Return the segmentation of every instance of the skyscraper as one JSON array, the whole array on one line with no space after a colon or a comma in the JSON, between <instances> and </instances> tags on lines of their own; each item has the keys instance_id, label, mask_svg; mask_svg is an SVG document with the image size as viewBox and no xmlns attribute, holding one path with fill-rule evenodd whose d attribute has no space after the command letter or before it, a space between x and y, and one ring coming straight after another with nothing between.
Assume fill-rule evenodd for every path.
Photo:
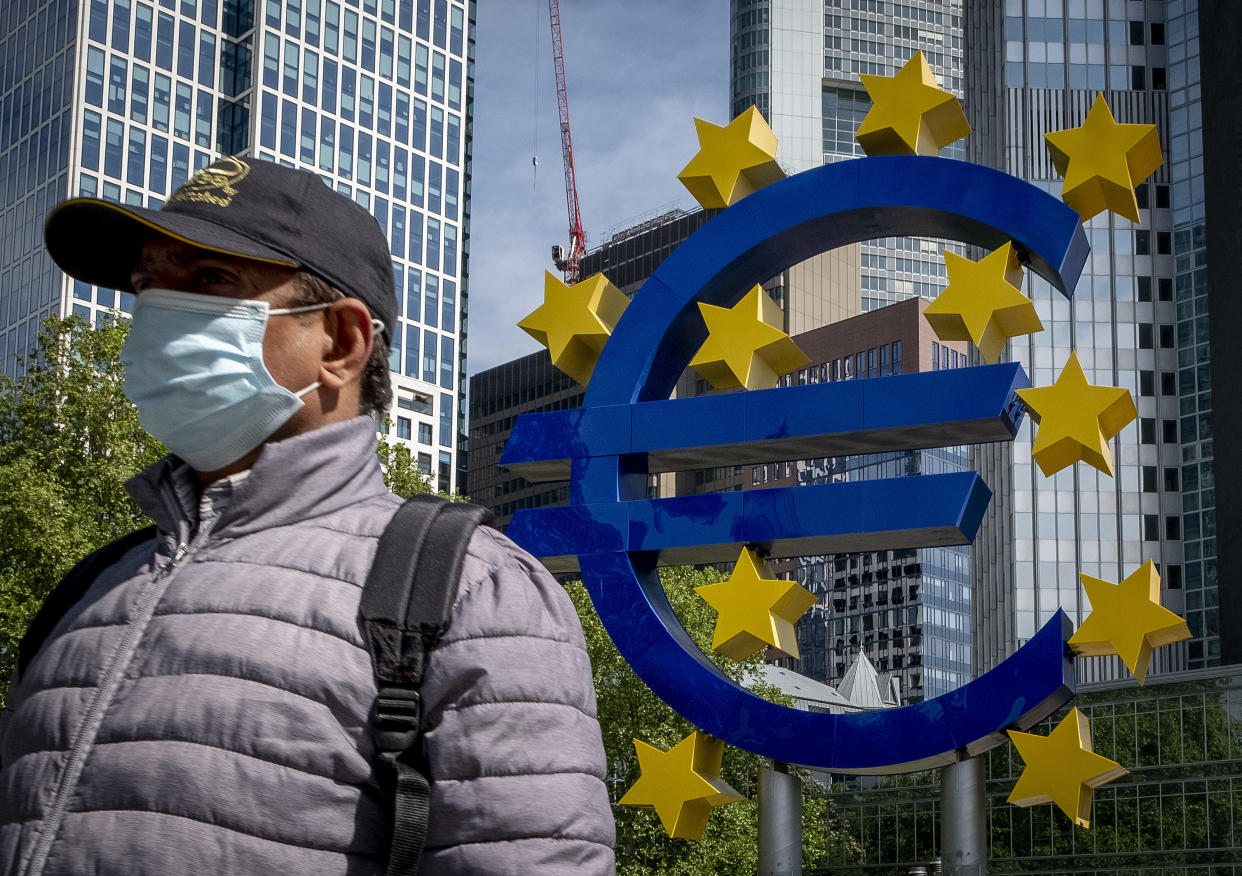
<instances>
[{"instance_id":1,"label":"skyscraper","mask_svg":"<svg viewBox=\"0 0 1242 876\"><path fill-rule=\"evenodd\" d=\"M917 51L922 51L943 89L962 96L961 1L895 2L888 0L731 0L732 111L735 116L753 103L766 115L780 143L779 160L788 173L865 155L854 135L871 105L859 75L893 76ZM891 551L849 556L801 558L796 567L799 581L822 597L820 605L800 623L799 637L810 649L811 658L802 660L801 670L829 683L840 679L857 648L883 669L890 669L890 628L884 637L854 628L882 610L865 605L882 569L886 580L894 567L902 579L907 566L916 582L912 588L929 596L928 623L912 623L895 635L906 648L891 655L893 669L903 676L907 696L919 700L953 690L969 678L969 581L970 550L941 548L894 559ZM933 299L947 285L943 251L965 254L965 247L958 242L908 237L889 237L863 241L859 247L859 311L868 312L911 298ZM821 477L852 479L891 476L893 467L880 457L864 456L828 461L804 469L806 483ZM910 474L945 462L925 452L910 455ZM961 448L942 451L951 466L965 464ZM960 141L943 150L944 157L964 158L966 147ZM928 366L912 355L906 370ZM918 337L918 330L904 327L904 334ZM905 586L892 588L905 596Z\"/></svg>"},{"instance_id":2,"label":"skyscraper","mask_svg":"<svg viewBox=\"0 0 1242 876\"><path fill-rule=\"evenodd\" d=\"M922 0L916 3L887 0L731 0L731 107L734 117L754 103L768 120L780 142L779 161L788 172L799 172L822 164L864 156L853 135L871 105L858 74L891 76L917 51L923 52L942 87L962 97L961 0ZM867 311L910 297L934 298L946 285L942 249L964 254L961 244L920 238L891 237L862 242L860 254L860 311ZM966 156L962 142L949 145L942 154L953 159Z\"/></svg>"},{"instance_id":3,"label":"skyscraper","mask_svg":"<svg viewBox=\"0 0 1242 876\"><path fill-rule=\"evenodd\" d=\"M969 547L960 545L918 549L886 550L828 556L810 556L772 563L777 573L789 572L819 600L798 624L799 672L812 678L839 686L860 653L898 685L904 702L916 702L950 692L970 679ZM939 343L922 314L927 304L917 298L814 329L794 337L812 364L782 378L785 385L882 377L967 366L964 342ZM742 488L815 484L962 471L968 466L966 447L951 447L887 452L751 466Z\"/></svg>"},{"instance_id":4,"label":"skyscraper","mask_svg":"<svg viewBox=\"0 0 1242 876\"><path fill-rule=\"evenodd\" d=\"M1063 185L1044 144L1043 134L1080 125L1097 95L1103 93L1118 122L1156 124L1167 161L1151 178L1138 185L1139 223L1105 211L1084 223L1093 250L1071 301L1053 292L1047 283L1028 272L1026 291L1034 301L1045 331L1011 341L1010 356L1023 364L1035 386L1051 385L1074 349L1091 383L1129 388L1140 414L1112 443L1114 477L1077 465L1045 479L1030 458L1033 425L1028 421L1013 444L979 449L976 465L996 493L975 544L980 561L974 569L976 671L984 671L1002 659L1061 607L1079 624L1090 610L1080 586L1079 573L1117 582L1150 558L1160 566L1164 605L1183 613L1186 576L1182 498L1182 482L1200 483L1203 446L1193 390L1186 417L1182 386L1195 383L1195 343L1179 344L1173 244L1174 206L1195 212L1172 193L1170 169L1179 165L1171 127L1165 4L1095 0L1008 0L1004 5L972 0L966 4L967 109L974 131L968 141L971 160L1001 168L1059 195ZM1192 622L1193 642L1158 650L1154 672L1186 668L1188 653L1202 667L1209 645L1202 615ZM1111 658L1077 661L1086 681L1126 677L1118 661ZM1194 315L1192 271L1186 272L1183 312ZM1193 586L1202 589L1202 564L1196 561ZM1202 529L1195 525L1196 550L1202 551Z\"/></svg>"},{"instance_id":5,"label":"skyscraper","mask_svg":"<svg viewBox=\"0 0 1242 876\"><path fill-rule=\"evenodd\" d=\"M400 313L389 364L394 386L393 436L405 442L442 490L464 486L464 373L474 2L442 0L155 0L15 0L0 7L0 221L0 360L9 375L32 346L41 319L53 313L76 314L96 323L112 311L129 312L130 296L69 281L49 261L41 242L42 219L53 204L72 195L94 196L127 204L156 207L192 173L225 153L256 157L316 172L331 186L371 211L389 238Z\"/></svg>"}]
</instances>

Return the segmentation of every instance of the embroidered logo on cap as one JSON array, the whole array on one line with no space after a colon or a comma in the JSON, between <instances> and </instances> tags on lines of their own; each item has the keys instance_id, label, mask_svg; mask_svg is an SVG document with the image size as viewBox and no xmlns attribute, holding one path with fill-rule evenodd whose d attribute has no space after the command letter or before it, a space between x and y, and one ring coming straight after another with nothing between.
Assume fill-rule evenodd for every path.
<instances>
[{"instance_id":1,"label":"embroidered logo on cap","mask_svg":"<svg viewBox=\"0 0 1242 876\"><path fill-rule=\"evenodd\" d=\"M233 155L221 159L197 172L178 189L168 200L169 204L180 201L192 201L211 204L222 207L227 207L238 192L233 186L248 175L250 168L248 164Z\"/></svg>"}]
</instances>

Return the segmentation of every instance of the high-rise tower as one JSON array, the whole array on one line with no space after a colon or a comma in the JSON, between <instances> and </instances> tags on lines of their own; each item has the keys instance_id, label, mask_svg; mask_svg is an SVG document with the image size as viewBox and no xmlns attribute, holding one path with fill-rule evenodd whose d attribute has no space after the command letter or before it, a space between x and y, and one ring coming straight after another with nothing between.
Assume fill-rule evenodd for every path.
<instances>
[{"instance_id":1,"label":"high-rise tower","mask_svg":"<svg viewBox=\"0 0 1242 876\"><path fill-rule=\"evenodd\" d=\"M870 100L859 79L859 74L892 76L917 50L923 52L942 87L962 97L961 0L921 0L915 3L886 0L731 0L731 109L734 117L754 103L768 120L780 142L779 162L790 173L864 155L853 135L870 107ZM865 312L910 297L934 298L946 285L942 248L963 254L960 244L919 238L893 237L863 242L860 252L860 310ZM944 157L963 158L966 150L960 141L943 150Z\"/></svg>"},{"instance_id":2,"label":"high-rise tower","mask_svg":"<svg viewBox=\"0 0 1242 876\"><path fill-rule=\"evenodd\" d=\"M69 281L52 264L41 243L42 219L54 203L77 194L155 208L195 170L226 153L257 157L316 172L329 185L371 211L389 238L400 311L389 364L394 388L393 430L443 490L464 486L464 373L474 0L80 0L14 0L0 7L0 353L6 373L15 374L18 356L30 351L42 317L75 313L95 323L111 311L129 312L130 296Z\"/></svg>"},{"instance_id":3,"label":"high-rise tower","mask_svg":"<svg viewBox=\"0 0 1242 876\"><path fill-rule=\"evenodd\" d=\"M827 163L864 156L854 134L872 104L858 75L892 76L918 51L923 52L942 87L962 96L961 1L895 2L888 0L731 0L732 111L735 116L753 103L766 115L780 143L778 158L787 172L797 172ZM877 665L889 670L889 644L896 639L906 647L891 665L904 677L907 697L920 699L946 693L969 679L969 548L923 550L895 558L888 551L848 556L799 558L797 579L820 597L820 606L800 622L799 637L813 652L800 669L832 684L839 680L860 648ZM858 248L859 310L869 312L911 298L933 299L947 285L943 251L965 254L965 247L955 242L907 237L887 237L862 242ZM888 615L888 609L876 609L876 582L895 568L900 578L908 568L915 584L892 588L912 603L901 608L919 618L897 632L886 625L881 640L878 626L868 634L874 618ZM893 460L878 454L803 466L808 484L820 477L858 479L893 474ZM913 473L943 462L926 453L911 455L903 471ZM958 351L936 344L937 360L923 363L912 356L906 370L940 366L939 351L957 360ZM963 465L966 453L960 448L942 451L950 465ZM959 141L943 150L944 157L964 158L966 148ZM874 324L897 325L897 314Z\"/></svg>"},{"instance_id":4,"label":"high-rise tower","mask_svg":"<svg viewBox=\"0 0 1242 876\"><path fill-rule=\"evenodd\" d=\"M1115 476L1111 478L1086 466L1074 466L1045 479L1030 458L1032 426L1028 421L1013 444L980 449L976 465L996 494L976 542L974 643L979 672L1007 656L1060 606L1079 624L1090 609L1079 582L1080 573L1116 582L1150 558L1160 565L1164 605L1183 613L1187 586L1202 589L1203 565L1197 559L1192 583L1185 562L1191 534L1183 517L1183 484L1198 491L1204 451L1194 391L1184 392L1196 379L1194 335L1178 340L1181 315L1194 322L1193 270L1178 287L1173 235L1175 207L1192 214L1188 184L1173 191L1171 170L1181 166L1171 117L1170 56L1165 4L1095 0L1007 0L1006 4L968 0L965 10L967 110L974 131L968 141L971 160L1003 169L1058 194L1063 186L1044 144L1044 134L1080 125L1097 95L1103 94L1119 122L1157 125L1166 163L1138 187L1139 223L1105 211L1084 223L1093 250L1071 301L1028 272L1026 292L1033 298L1046 331L1011 341L1010 356L1023 363L1035 386L1051 385L1074 349L1091 383L1130 388L1140 416L1112 442ZM1154 672L1186 667L1189 654L1202 667L1207 643L1202 615L1191 624L1196 640L1157 651ZM1079 660L1080 670L1089 681L1125 677L1118 660ZM1202 529L1196 524L1193 538L1202 552ZM1183 90L1179 117L1187 114Z\"/></svg>"}]
</instances>

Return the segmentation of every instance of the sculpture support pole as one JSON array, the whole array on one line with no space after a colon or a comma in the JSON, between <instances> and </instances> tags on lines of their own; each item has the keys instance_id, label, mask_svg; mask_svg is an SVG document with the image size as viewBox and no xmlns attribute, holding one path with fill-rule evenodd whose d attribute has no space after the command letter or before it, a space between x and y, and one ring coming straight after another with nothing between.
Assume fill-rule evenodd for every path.
<instances>
[{"instance_id":1,"label":"sculpture support pole","mask_svg":"<svg viewBox=\"0 0 1242 876\"><path fill-rule=\"evenodd\" d=\"M788 764L773 760L770 765L762 765L759 770L758 804L759 816L759 876L798 876L802 873L801 821L802 807L801 784L797 776L792 774Z\"/></svg>"},{"instance_id":2,"label":"sculpture support pole","mask_svg":"<svg viewBox=\"0 0 1242 876\"><path fill-rule=\"evenodd\" d=\"M984 763L982 757L972 757L943 767L941 773L941 859L942 873L946 876L986 876L988 859L986 800L984 790Z\"/></svg>"}]
</instances>

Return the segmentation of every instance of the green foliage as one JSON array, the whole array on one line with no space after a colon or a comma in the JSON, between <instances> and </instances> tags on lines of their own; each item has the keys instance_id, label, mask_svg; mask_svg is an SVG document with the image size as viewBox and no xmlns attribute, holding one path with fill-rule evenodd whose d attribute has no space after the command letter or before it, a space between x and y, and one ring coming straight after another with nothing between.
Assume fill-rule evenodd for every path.
<instances>
[{"instance_id":1,"label":"green foliage","mask_svg":"<svg viewBox=\"0 0 1242 876\"><path fill-rule=\"evenodd\" d=\"M77 560L98 547L148 522L123 488L128 478L164 454L164 447L140 428L136 411L122 393L121 346L128 332L128 324L117 321L94 330L80 318L50 318L45 321L34 358L27 362L25 375L14 380L0 374L0 531L5 535L0 541L0 703L15 662L17 644L44 597Z\"/></svg>"},{"instance_id":2,"label":"green foliage","mask_svg":"<svg viewBox=\"0 0 1242 876\"><path fill-rule=\"evenodd\" d=\"M468 502L469 498L459 492L436 491L431 477L419 468L409 448L405 445L391 442L382 435L378 438L376 451L388 489L402 498L408 498L416 494L436 493L440 497L456 502ZM384 434L389 431L392 421L386 418L384 422Z\"/></svg>"},{"instance_id":3,"label":"green foliage","mask_svg":"<svg viewBox=\"0 0 1242 876\"><path fill-rule=\"evenodd\" d=\"M761 757L726 745L721 775L747 800L715 808L701 842L669 839L653 810L615 804L640 775L632 739L637 738L666 750L695 729L653 694L622 659L602 625L581 582L574 581L567 588L581 618L592 663L604 744L609 766L609 784L617 830L617 863L620 876L644 876L648 874L698 874L756 872L758 848L756 783ZM722 580L720 573L683 567L663 570L662 581L673 610L694 641L729 677L742 682L754 675L761 660L759 654L740 664L709 651L716 613L692 588ZM850 845L819 786L804 776L803 839L804 864L811 867L826 858L830 849ZM789 700L771 686L751 688L767 699L788 704Z\"/></svg>"},{"instance_id":4,"label":"green foliage","mask_svg":"<svg viewBox=\"0 0 1242 876\"><path fill-rule=\"evenodd\" d=\"M403 498L408 498L413 495L433 492L433 487L430 477L418 467L411 452L407 446L390 442L385 437L379 436L376 451L383 473L385 482L389 490ZM385 420L385 433L390 423Z\"/></svg>"}]
</instances>

